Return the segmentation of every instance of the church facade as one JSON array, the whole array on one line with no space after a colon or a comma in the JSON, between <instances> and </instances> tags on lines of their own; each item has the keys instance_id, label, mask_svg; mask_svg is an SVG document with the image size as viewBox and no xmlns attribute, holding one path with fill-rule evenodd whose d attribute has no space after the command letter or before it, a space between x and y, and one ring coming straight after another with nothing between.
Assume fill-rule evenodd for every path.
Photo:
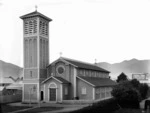
<instances>
[{"instance_id":1,"label":"church facade","mask_svg":"<svg viewBox=\"0 0 150 113\"><path fill-rule=\"evenodd\" d=\"M42 100L42 101L49 102L61 102L64 100L70 100L74 99L85 100L92 100L103 99L109 97L111 97L111 93L112 87L117 84L109 78L109 74L110 72L97 66L98 65L83 62L67 58L61 57L55 61L50 64L49 63L49 23L53 20L36 11L33 12L22 16L19 18L23 19L23 34L24 48L23 46L24 52L24 59L23 82L23 90L22 101L25 102L38 102Z\"/></svg>"}]
</instances>

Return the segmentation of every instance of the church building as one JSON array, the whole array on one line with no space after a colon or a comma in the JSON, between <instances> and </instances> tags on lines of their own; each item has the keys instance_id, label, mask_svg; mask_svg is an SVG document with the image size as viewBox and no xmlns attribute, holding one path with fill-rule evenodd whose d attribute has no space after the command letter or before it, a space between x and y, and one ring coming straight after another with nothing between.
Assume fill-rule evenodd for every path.
<instances>
[{"instance_id":1,"label":"church building","mask_svg":"<svg viewBox=\"0 0 150 113\"><path fill-rule=\"evenodd\" d=\"M92 64L67 58L61 57L55 61L50 64L49 63L49 23L53 20L48 17L36 11L33 12L20 17L23 21L23 45L24 57L23 82L23 86L22 101L25 102L38 102L42 100L42 101L47 102L62 102L65 100L79 99L80 100L91 100L104 99L110 97L111 97L111 93L112 87L117 84L109 78L109 74L110 72L106 70L101 68L95 64Z\"/></svg>"}]
</instances>

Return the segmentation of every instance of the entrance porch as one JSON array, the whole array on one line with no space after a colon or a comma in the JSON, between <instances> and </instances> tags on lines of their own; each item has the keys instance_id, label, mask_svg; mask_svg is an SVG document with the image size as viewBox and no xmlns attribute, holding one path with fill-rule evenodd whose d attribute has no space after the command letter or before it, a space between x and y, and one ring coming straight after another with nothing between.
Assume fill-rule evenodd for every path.
<instances>
[{"instance_id":1,"label":"entrance porch","mask_svg":"<svg viewBox=\"0 0 150 113\"><path fill-rule=\"evenodd\" d=\"M47 79L44 81L43 81L42 87L43 91L44 95L43 93L44 98L43 101L48 102L62 102L62 100L66 100L70 99L70 95L69 97L70 93L69 91L70 87L70 83L64 79L60 77L55 77L54 76L50 77L47 81Z\"/></svg>"}]
</instances>

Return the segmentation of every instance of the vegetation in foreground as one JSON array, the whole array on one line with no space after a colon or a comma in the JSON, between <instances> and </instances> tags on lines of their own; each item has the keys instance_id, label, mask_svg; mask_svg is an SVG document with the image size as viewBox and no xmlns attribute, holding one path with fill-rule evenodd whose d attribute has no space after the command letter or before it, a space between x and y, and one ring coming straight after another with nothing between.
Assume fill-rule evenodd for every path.
<instances>
[{"instance_id":1,"label":"vegetation in foreground","mask_svg":"<svg viewBox=\"0 0 150 113\"><path fill-rule=\"evenodd\" d=\"M16 111L25 109L30 108L32 107L26 106L14 106L16 107L5 104L2 104L1 106L0 104L1 108L0 109L0 113L6 113Z\"/></svg>"},{"instance_id":2,"label":"vegetation in foreground","mask_svg":"<svg viewBox=\"0 0 150 113\"><path fill-rule=\"evenodd\" d=\"M117 101L119 105L123 108L134 108L139 109L139 105L140 101L146 99L147 97L147 96L149 89L148 85L144 83L140 83L137 79L129 80L128 80L126 75L123 73L122 73L118 76L117 83L118 81L118 85L115 86L112 91L112 95Z\"/></svg>"},{"instance_id":3,"label":"vegetation in foreground","mask_svg":"<svg viewBox=\"0 0 150 113\"><path fill-rule=\"evenodd\" d=\"M113 113L113 111L115 111L119 109L120 109L120 107L117 102L117 101L113 98L105 100L92 104L91 106L85 107L85 108L70 112L71 113Z\"/></svg>"},{"instance_id":4,"label":"vegetation in foreground","mask_svg":"<svg viewBox=\"0 0 150 113\"><path fill-rule=\"evenodd\" d=\"M106 113L142 113L141 109L140 108L140 104L139 106L140 101L147 98L147 93L148 95L149 88L147 84L143 84L139 82L139 81L135 79L131 80L128 80L126 75L124 73L120 73L122 74L118 77L117 83L118 81L118 85L115 86L112 91L112 95L114 98L112 99L101 101L97 103L95 103L88 107L86 107L82 109L71 112L72 113Z\"/></svg>"},{"instance_id":5,"label":"vegetation in foreground","mask_svg":"<svg viewBox=\"0 0 150 113\"><path fill-rule=\"evenodd\" d=\"M29 110L24 111L20 112L17 113L35 113L48 112L52 111L57 110L63 109L63 107L50 107L46 106L48 107L40 107Z\"/></svg>"},{"instance_id":6,"label":"vegetation in foreground","mask_svg":"<svg viewBox=\"0 0 150 113\"><path fill-rule=\"evenodd\" d=\"M124 109L120 109L114 112L115 113L142 113L141 109L134 109L126 108L122 108Z\"/></svg>"}]
</instances>

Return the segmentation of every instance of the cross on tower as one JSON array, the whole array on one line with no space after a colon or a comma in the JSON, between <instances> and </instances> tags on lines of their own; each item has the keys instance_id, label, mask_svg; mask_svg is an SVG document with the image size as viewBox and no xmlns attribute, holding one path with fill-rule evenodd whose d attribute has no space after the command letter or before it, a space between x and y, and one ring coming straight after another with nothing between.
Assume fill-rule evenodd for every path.
<instances>
[{"instance_id":1,"label":"cross on tower","mask_svg":"<svg viewBox=\"0 0 150 113\"><path fill-rule=\"evenodd\" d=\"M38 6L36 4L35 7L35 11L37 11Z\"/></svg>"},{"instance_id":2,"label":"cross on tower","mask_svg":"<svg viewBox=\"0 0 150 113\"><path fill-rule=\"evenodd\" d=\"M95 59L95 64L97 64L97 59Z\"/></svg>"},{"instance_id":3,"label":"cross on tower","mask_svg":"<svg viewBox=\"0 0 150 113\"><path fill-rule=\"evenodd\" d=\"M61 58L62 55L62 52L59 53Z\"/></svg>"}]
</instances>

